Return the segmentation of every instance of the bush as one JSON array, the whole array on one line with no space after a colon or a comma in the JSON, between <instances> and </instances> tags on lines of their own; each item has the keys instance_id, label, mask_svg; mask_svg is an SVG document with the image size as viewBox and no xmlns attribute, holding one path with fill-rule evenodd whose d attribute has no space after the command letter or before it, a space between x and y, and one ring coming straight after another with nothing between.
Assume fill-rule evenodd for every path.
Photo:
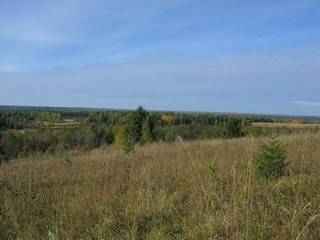
<instances>
[{"instance_id":1,"label":"bush","mask_svg":"<svg viewBox=\"0 0 320 240\"><path fill-rule=\"evenodd\" d=\"M0 164L6 162L7 161L7 157L5 155L0 153Z\"/></svg>"},{"instance_id":2,"label":"bush","mask_svg":"<svg viewBox=\"0 0 320 240\"><path fill-rule=\"evenodd\" d=\"M253 156L253 163L257 176L266 179L275 179L286 175L287 171L287 167L289 163L287 160L287 151L285 146L275 136L271 136L266 143L260 144L258 153Z\"/></svg>"}]
</instances>

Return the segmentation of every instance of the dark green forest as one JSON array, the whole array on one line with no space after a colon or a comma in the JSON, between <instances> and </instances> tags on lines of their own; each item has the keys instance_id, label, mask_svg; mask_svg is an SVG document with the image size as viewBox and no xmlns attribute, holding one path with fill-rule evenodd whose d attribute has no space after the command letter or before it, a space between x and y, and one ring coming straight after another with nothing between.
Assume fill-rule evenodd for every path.
<instances>
[{"instance_id":1,"label":"dark green forest","mask_svg":"<svg viewBox=\"0 0 320 240\"><path fill-rule=\"evenodd\" d=\"M164 142L171 143L175 142L178 136L187 141L203 139L228 138L233 138L249 136L265 136L270 132L270 128L259 126L253 126L252 123L262 122L273 123L289 123L298 118L291 116L243 115L229 114L165 112L147 111L140 105L135 111L70 108L4 107L0 108L0 162L5 162L16 158L32 156L36 154L63 154L69 151L76 151L85 152L105 145L116 144L128 152L128 147L134 148L135 143L142 145L152 142ZM288 126L279 126L275 125L272 129L275 134L289 134L319 131L319 127L292 128ZM320 118L310 117L299 117L301 123L318 123Z\"/></svg>"}]
</instances>

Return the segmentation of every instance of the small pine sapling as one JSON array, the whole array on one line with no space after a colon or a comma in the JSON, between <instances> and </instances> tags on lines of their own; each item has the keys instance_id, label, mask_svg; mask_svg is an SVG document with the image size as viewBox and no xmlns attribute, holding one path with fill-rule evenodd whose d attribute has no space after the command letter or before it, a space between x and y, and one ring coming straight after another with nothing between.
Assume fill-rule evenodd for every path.
<instances>
[{"instance_id":1,"label":"small pine sapling","mask_svg":"<svg viewBox=\"0 0 320 240\"><path fill-rule=\"evenodd\" d=\"M257 154L253 156L253 163L257 176L264 179L276 179L283 176L287 174L287 167L289 163L287 159L287 151L285 145L279 140L278 140L276 136L271 135L267 141L267 142L259 144L259 149Z\"/></svg>"}]
</instances>

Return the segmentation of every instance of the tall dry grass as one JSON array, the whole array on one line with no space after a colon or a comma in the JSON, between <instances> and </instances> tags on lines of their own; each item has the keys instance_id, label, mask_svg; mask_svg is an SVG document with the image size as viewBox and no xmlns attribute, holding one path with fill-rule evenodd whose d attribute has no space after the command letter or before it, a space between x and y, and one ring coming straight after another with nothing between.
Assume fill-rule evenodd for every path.
<instances>
[{"instance_id":1,"label":"tall dry grass","mask_svg":"<svg viewBox=\"0 0 320 240\"><path fill-rule=\"evenodd\" d=\"M282 141L287 145L291 176L269 182L256 180L250 161L261 139L246 138L233 140L220 140L185 142L179 142L169 145L163 143L137 147L135 153L126 157L121 150L114 146L98 149L84 155L73 153L67 155L38 159L13 161L0 167L0 215L0 239L320 239L320 175L320 135L307 134L282 137ZM213 178L208 171L208 161L214 161L217 168L217 175Z\"/></svg>"}]
</instances>

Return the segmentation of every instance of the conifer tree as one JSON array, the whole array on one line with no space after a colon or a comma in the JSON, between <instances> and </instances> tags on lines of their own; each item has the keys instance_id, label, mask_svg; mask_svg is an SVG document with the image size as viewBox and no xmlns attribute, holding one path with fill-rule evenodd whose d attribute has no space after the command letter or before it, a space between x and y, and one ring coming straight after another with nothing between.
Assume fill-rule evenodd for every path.
<instances>
[{"instance_id":1,"label":"conifer tree","mask_svg":"<svg viewBox=\"0 0 320 240\"><path fill-rule=\"evenodd\" d=\"M146 110L141 106L140 106L135 110L137 111L132 112L129 118L128 127L127 125L128 134L130 134L133 138L134 142L136 143L140 142L141 138L143 134L143 126L145 121L146 121L148 114Z\"/></svg>"},{"instance_id":2,"label":"conifer tree","mask_svg":"<svg viewBox=\"0 0 320 240\"><path fill-rule=\"evenodd\" d=\"M259 147L259 151L253 158L253 164L256 171L257 176L266 179L272 179L278 178L284 176L287 172L287 167L289 163L287 160L287 153L286 148L275 136L271 136L266 143L262 143Z\"/></svg>"}]
</instances>

